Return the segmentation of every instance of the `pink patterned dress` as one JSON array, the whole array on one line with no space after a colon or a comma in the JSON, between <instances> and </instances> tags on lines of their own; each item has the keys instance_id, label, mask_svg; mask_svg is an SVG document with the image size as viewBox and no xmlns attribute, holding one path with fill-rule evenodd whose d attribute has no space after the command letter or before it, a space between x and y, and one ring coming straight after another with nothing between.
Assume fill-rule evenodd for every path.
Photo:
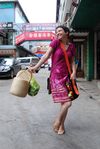
<instances>
[{"instance_id":1,"label":"pink patterned dress","mask_svg":"<svg viewBox=\"0 0 100 149\"><path fill-rule=\"evenodd\" d=\"M65 60L63 51L60 47L60 41L58 40L53 40L50 44L50 45L54 50L52 56L52 64L50 77L51 91L54 103L58 103L67 102L71 100L68 96L68 92L66 86L66 81L69 81L68 72L68 71ZM73 44L71 42L66 50L69 60L70 62L71 60L75 55L75 48Z\"/></svg>"}]
</instances>

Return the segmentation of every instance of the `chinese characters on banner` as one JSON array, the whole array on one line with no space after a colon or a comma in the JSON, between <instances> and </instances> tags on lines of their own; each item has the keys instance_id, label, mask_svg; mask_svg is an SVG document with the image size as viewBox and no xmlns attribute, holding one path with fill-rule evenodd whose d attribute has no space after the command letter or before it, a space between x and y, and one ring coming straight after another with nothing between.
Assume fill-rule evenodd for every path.
<instances>
[{"instance_id":1,"label":"chinese characters on banner","mask_svg":"<svg viewBox=\"0 0 100 149\"><path fill-rule=\"evenodd\" d=\"M25 41L27 41L34 40L32 41L37 40L49 40L49 41L53 40L53 39L55 36L56 35L52 32L24 32L23 34L16 36L16 44L19 44Z\"/></svg>"}]
</instances>

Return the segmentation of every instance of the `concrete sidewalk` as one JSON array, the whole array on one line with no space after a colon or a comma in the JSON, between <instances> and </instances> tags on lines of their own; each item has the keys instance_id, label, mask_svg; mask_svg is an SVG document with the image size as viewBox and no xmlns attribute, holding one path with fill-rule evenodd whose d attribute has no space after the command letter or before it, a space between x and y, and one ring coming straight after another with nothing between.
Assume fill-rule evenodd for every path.
<instances>
[{"instance_id":1,"label":"concrete sidewalk","mask_svg":"<svg viewBox=\"0 0 100 149\"><path fill-rule=\"evenodd\" d=\"M85 79L81 78L77 78L78 86L79 84L79 89L85 91L83 92L87 92L86 93L89 97L90 98L99 102L100 102L100 87L99 89L100 85L99 87L100 83L100 82L96 80L90 81L86 81Z\"/></svg>"}]
</instances>

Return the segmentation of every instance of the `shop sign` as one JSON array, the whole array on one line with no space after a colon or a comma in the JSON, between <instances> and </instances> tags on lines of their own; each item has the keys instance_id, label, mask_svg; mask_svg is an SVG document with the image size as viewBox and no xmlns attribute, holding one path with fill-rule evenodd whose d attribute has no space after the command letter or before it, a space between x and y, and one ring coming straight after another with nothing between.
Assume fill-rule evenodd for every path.
<instances>
[{"instance_id":1,"label":"shop sign","mask_svg":"<svg viewBox=\"0 0 100 149\"><path fill-rule=\"evenodd\" d=\"M55 29L58 24L56 23L16 23L18 24L14 24L14 29L18 29L19 30L20 29L22 31L55 31Z\"/></svg>"},{"instance_id":2,"label":"shop sign","mask_svg":"<svg viewBox=\"0 0 100 149\"><path fill-rule=\"evenodd\" d=\"M0 5L0 9L13 8L14 8L14 4L15 3L11 2L11 0L10 0L10 4L8 1L7 3L7 0L6 1L6 3L2 3ZM2 1L4 2L4 0Z\"/></svg>"},{"instance_id":3,"label":"shop sign","mask_svg":"<svg viewBox=\"0 0 100 149\"><path fill-rule=\"evenodd\" d=\"M14 55L15 54L15 50L0 50L0 55Z\"/></svg>"},{"instance_id":4,"label":"shop sign","mask_svg":"<svg viewBox=\"0 0 100 149\"><path fill-rule=\"evenodd\" d=\"M8 22L4 23L0 23L0 29L13 29L13 23L11 22Z\"/></svg>"}]
</instances>

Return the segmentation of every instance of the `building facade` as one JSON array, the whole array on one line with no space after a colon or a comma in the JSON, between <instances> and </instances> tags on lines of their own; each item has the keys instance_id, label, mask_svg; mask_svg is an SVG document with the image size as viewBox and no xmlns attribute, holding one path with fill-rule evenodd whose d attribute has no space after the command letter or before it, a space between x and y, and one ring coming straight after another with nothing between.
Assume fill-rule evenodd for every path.
<instances>
[{"instance_id":1,"label":"building facade","mask_svg":"<svg viewBox=\"0 0 100 149\"><path fill-rule=\"evenodd\" d=\"M17 25L17 22L18 23L29 23L29 21L24 12L18 0L0 0L0 57L10 57L18 55L19 51L20 52L15 45L15 37L17 33L17 29L18 27L16 25L16 29L14 28L14 24Z\"/></svg>"}]
</instances>

